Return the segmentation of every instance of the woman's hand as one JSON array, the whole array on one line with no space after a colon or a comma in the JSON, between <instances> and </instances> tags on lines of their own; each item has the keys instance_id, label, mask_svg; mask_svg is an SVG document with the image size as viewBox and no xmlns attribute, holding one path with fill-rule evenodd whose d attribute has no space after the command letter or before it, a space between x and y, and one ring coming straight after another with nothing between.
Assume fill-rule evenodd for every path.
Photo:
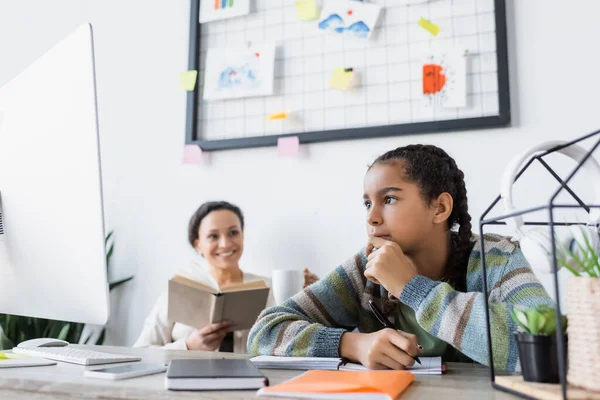
<instances>
[{"instance_id":1,"label":"woman's hand","mask_svg":"<svg viewBox=\"0 0 600 400\"><path fill-rule=\"evenodd\" d=\"M303 272L304 272L304 287L306 287L318 281L319 279L319 277L313 273L307 268L305 268Z\"/></svg>"},{"instance_id":2,"label":"woman's hand","mask_svg":"<svg viewBox=\"0 0 600 400\"><path fill-rule=\"evenodd\" d=\"M208 325L201 329L196 329L190 333L186 339L186 345L189 350L215 351L219 347L226 334L230 331L231 324L227 321L222 322Z\"/></svg>"},{"instance_id":3,"label":"woman's hand","mask_svg":"<svg viewBox=\"0 0 600 400\"><path fill-rule=\"evenodd\" d=\"M366 250L368 261L364 274L366 278L377 284L382 285L391 294L399 298L405 285L414 277L418 274L397 243L374 236L369 238Z\"/></svg>"},{"instance_id":4,"label":"woman's hand","mask_svg":"<svg viewBox=\"0 0 600 400\"><path fill-rule=\"evenodd\" d=\"M416 336L402 331L386 328L382 330L368 334L347 332L342 335L340 346L340 356L348 358L355 361L359 361L362 365L370 369L388 369L399 370L413 365L415 361L413 357L419 354L418 344Z\"/></svg>"}]
</instances>

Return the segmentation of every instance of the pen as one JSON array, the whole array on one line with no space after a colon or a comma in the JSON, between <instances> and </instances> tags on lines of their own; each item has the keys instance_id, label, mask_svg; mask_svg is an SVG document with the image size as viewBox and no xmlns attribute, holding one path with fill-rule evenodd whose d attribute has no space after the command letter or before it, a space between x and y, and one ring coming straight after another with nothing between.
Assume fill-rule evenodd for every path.
<instances>
[{"instance_id":1,"label":"pen","mask_svg":"<svg viewBox=\"0 0 600 400\"><path fill-rule=\"evenodd\" d=\"M387 328L395 329L391 322L387 319L372 300L369 300L369 306L371 310L378 320ZM423 365L422 364L419 358L415 355L416 356L411 356L415 361L421 365ZM419 348L423 348L420 345Z\"/></svg>"}]
</instances>

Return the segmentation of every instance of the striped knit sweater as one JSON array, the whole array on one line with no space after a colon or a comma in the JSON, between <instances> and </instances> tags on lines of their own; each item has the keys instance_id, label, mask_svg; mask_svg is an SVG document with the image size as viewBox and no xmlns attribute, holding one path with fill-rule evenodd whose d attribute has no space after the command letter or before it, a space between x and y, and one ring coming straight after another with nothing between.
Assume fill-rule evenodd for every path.
<instances>
[{"instance_id":1,"label":"striped knit sweater","mask_svg":"<svg viewBox=\"0 0 600 400\"><path fill-rule=\"evenodd\" d=\"M398 299L389 295L384 288L369 281L363 276L367 260L363 250L316 283L308 287L280 306L272 307L263 311L249 334L247 348L252 355L339 357L339 347L342 334L357 328L359 332L370 333L382 328L369 309L368 300L373 299L389 317L399 310ZM468 357L482 364L488 365L488 354L481 260L481 245L478 237L474 236L475 244L469 258L467 270L467 292L457 292L447 283L432 280L419 274L404 287L399 301L413 309L421 327L434 336L448 343ZM544 304L555 306L532 272L517 243L498 235L484 235L491 322L494 366L502 370L513 371L518 368L518 352L513 333L517 328L510 317L510 310L517 303L528 307Z\"/></svg>"}]
</instances>

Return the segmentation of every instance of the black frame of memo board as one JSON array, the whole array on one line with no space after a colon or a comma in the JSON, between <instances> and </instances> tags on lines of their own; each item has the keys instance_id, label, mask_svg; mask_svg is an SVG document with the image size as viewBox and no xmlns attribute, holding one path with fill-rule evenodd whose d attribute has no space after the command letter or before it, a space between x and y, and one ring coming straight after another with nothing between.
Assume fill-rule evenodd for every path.
<instances>
[{"instance_id":1,"label":"black frame of memo board","mask_svg":"<svg viewBox=\"0 0 600 400\"><path fill-rule=\"evenodd\" d=\"M496 45L499 109L499 114L495 116L413 123L378 126L286 134L217 140L203 140L199 137L198 122L198 108L200 100L199 85L195 86L194 90L187 92L186 119L186 128L185 141L187 145L198 145L204 151L224 150L256 147L273 146L277 145L278 138L284 137L297 136L300 143L311 143L338 140L395 136L414 134L443 132L502 127L510 125L511 120L509 86L506 10L506 0L495 0ZM188 70L199 70L200 29L199 14L200 0L190 0L190 22Z\"/></svg>"}]
</instances>

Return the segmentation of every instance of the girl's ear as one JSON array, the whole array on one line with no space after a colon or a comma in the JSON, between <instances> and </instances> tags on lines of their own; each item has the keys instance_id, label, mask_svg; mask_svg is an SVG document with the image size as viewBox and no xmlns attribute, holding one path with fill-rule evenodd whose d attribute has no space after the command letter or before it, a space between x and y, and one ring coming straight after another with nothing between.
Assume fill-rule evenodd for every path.
<instances>
[{"instance_id":1,"label":"girl's ear","mask_svg":"<svg viewBox=\"0 0 600 400\"><path fill-rule=\"evenodd\" d=\"M445 223L450 216L453 209L453 198L449 193L445 192L438 196L434 203L434 217L433 222L437 224Z\"/></svg>"}]
</instances>

